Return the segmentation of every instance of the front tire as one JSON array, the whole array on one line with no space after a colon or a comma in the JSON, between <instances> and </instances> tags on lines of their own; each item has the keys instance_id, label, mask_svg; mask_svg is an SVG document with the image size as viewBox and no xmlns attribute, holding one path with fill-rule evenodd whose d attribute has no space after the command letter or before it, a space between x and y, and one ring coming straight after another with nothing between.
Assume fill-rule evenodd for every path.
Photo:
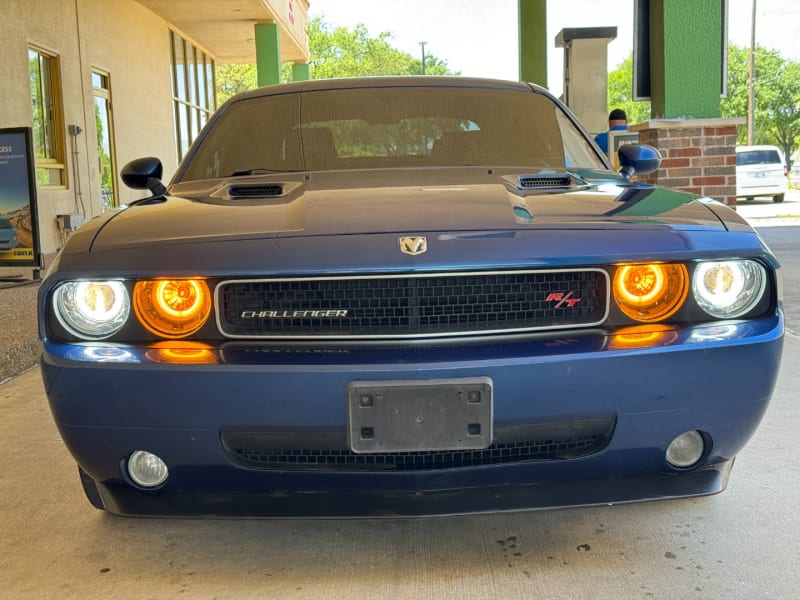
<instances>
[{"instance_id":1,"label":"front tire","mask_svg":"<svg viewBox=\"0 0 800 600\"><path fill-rule=\"evenodd\" d=\"M773 197L773 202L776 203L780 203L784 201L784 194L779 194L774 196Z\"/></svg>"}]
</instances>

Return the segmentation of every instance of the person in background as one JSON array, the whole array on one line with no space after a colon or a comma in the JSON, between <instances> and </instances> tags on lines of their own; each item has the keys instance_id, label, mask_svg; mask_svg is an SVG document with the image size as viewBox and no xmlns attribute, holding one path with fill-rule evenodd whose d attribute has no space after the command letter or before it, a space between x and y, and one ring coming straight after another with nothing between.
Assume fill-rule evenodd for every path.
<instances>
[{"instance_id":1,"label":"person in background","mask_svg":"<svg viewBox=\"0 0 800 600\"><path fill-rule=\"evenodd\" d=\"M613 110L609 114L608 121L609 131L624 131L628 129L627 120L627 116L624 110L618 108ZM594 140L605 154L608 154L608 132L603 132L596 135Z\"/></svg>"}]
</instances>

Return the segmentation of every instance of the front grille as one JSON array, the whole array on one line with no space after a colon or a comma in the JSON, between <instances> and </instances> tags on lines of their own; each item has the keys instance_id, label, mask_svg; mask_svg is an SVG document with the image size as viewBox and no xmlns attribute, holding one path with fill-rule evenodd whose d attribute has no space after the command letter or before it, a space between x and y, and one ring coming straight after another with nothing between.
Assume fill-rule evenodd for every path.
<instances>
[{"instance_id":1,"label":"front grille","mask_svg":"<svg viewBox=\"0 0 800 600\"><path fill-rule=\"evenodd\" d=\"M224 335L234 338L281 338L285 339L430 337L555 329L598 325L606 318L608 303L608 275L601 269L554 271L517 271L385 276L345 277L226 281L217 286L218 325Z\"/></svg>"},{"instance_id":2,"label":"front grille","mask_svg":"<svg viewBox=\"0 0 800 600\"><path fill-rule=\"evenodd\" d=\"M234 463L244 467L275 470L378 471L431 471L470 467L540 461L566 460L588 456L605 448L609 442L615 425L613 417L560 423L528 425L518 428L496 427L495 443L483 450L457 450L356 454L346 447L344 434L262 433L222 432L222 441L228 456Z\"/></svg>"}]
</instances>

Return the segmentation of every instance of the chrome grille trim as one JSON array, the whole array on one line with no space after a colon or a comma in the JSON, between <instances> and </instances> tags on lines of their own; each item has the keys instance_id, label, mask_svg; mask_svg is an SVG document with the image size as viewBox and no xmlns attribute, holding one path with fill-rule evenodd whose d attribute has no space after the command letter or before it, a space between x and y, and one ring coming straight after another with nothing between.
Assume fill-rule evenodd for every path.
<instances>
[{"instance_id":1,"label":"chrome grille trim","mask_svg":"<svg viewBox=\"0 0 800 600\"><path fill-rule=\"evenodd\" d=\"M605 269L594 267L585 268L551 269L500 270L441 272L428 272L393 274L344 276L288 277L233 279L221 280L216 286L214 292L214 307L217 329L223 337L230 339L271 340L391 340L436 339L499 335L596 327L607 320L610 309L610 277ZM222 291L225 286L234 284L297 282L408 279L437 278L482 276L525 275L539 275L590 272L599 274L604 278L605 286L604 310L601 318L591 322L574 324L470 330L404 334L356 334L334 335L330 334L314 335L257 334L252 333L240 334L227 332L222 321Z\"/></svg>"}]
</instances>

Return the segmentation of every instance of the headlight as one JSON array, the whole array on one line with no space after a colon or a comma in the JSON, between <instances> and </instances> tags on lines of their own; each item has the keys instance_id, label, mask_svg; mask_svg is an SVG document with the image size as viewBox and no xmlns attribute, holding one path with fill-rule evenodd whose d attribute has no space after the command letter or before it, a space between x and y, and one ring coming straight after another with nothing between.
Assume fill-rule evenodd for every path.
<instances>
[{"instance_id":1,"label":"headlight","mask_svg":"<svg viewBox=\"0 0 800 600\"><path fill-rule=\"evenodd\" d=\"M620 266L615 273L613 285L613 296L620 309L630 318L642 322L654 322L662 320L674 314L683 303L688 292L688 274L684 265L655 263L651 264L637 264Z\"/></svg>"},{"instance_id":2,"label":"headlight","mask_svg":"<svg viewBox=\"0 0 800 600\"><path fill-rule=\"evenodd\" d=\"M765 289L766 275L764 268L758 262L751 260L732 260L730 261L712 261L699 263L694 273L692 287L698 305L710 315L719 318L735 318L746 313L754 307L762 297Z\"/></svg>"},{"instance_id":3,"label":"headlight","mask_svg":"<svg viewBox=\"0 0 800 600\"><path fill-rule=\"evenodd\" d=\"M53 306L55 314L62 326L78 337L95 340L107 338L123 327L130 313L130 298L125 285L120 281L72 281L61 284L55 291L53 298Z\"/></svg>"},{"instance_id":4,"label":"headlight","mask_svg":"<svg viewBox=\"0 0 800 600\"><path fill-rule=\"evenodd\" d=\"M200 329L210 315L212 303L209 288L203 279L175 279L173 280L154 280L137 282L134 289L134 310L141 323L154 334L168 338L179 338L188 336Z\"/></svg>"}]
</instances>

